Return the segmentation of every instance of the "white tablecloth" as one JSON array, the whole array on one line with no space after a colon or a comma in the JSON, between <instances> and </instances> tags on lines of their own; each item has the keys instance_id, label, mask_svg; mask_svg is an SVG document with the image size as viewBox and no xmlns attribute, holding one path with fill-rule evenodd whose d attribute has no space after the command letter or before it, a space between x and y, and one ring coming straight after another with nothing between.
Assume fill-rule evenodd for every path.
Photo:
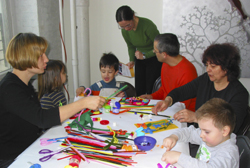
<instances>
[{"instance_id":1,"label":"white tablecloth","mask_svg":"<svg viewBox=\"0 0 250 168\"><path fill-rule=\"evenodd\" d=\"M68 165L69 161L68 159L56 160L67 155L63 154L58 154L53 156L52 158L45 162L40 162L39 160L43 155L37 153L42 149L49 149L53 151L60 149L60 142L51 144L46 146L40 146L40 138L55 138L67 136L64 127L67 123L72 121L67 121L60 126L56 126L50 129L26 149L23 153L19 155L15 162L12 163L9 168L27 168L31 166L28 162L34 163L38 163L44 168L62 168L67 165ZM129 132L133 132L137 129L134 123L142 123L150 121L148 120L141 120L140 115L136 114L126 113L116 115L108 113L102 113L104 114L93 116L94 117L100 117L104 120L109 120L109 126L113 129L117 130L118 129L126 130ZM147 154L140 154L133 157L134 162L139 162L133 167L144 168L157 168L157 164L161 163L164 168L166 165L166 163L162 162L161 159L162 154L166 151L160 147L155 146L151 151L147 151ZM156 145L162 145L163 139L171 134L174 130L165 131L151 134L146 134L146 135L154 137L157 141ZM177 103L163 112L159 113L171 116L178 111L184 108L186 106L182 103ZM81 162L79 168L96 168L94 167L103 168L109 168L110 166L103 165L99 163L91 162L89 164L86 162ZM172 150L180 151L187 154L189 153L188 143L178 142ZM94 122L94 128L103 128L107 129L107 126L102 125L98 122ZM180 128L186 126L186 123L181 123L174 120L174 124ZM152 121L157 121L163 119L165 117L152 116ZM156 104L157 100L151 100L149 104ZM175 164L176 168L180 168L179 164Z\"/></svg>"}]
</instances>

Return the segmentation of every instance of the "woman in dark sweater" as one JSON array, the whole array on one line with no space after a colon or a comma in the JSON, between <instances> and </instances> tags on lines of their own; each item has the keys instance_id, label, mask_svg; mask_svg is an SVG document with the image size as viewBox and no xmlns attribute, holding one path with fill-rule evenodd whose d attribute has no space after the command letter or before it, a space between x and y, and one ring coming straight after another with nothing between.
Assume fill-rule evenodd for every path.
<instances>
[{"instance_id":1,"label":"woman in dark sweater","mask_svg":"<svg viewBox=\"0 0 250 168\"><path fill-rule=\"evenodd\" d=\"M6 55L7 60L13 68L13 72L8 72L4 78L0 81L0 146L1 150L0 155L0 167L3 168L7 167L13 162L15 158L38 138L41 133L40 130L58 125L84 108L95 109L101 108L105 101L105 99L98 96L88 97L67 105L59 107L55 107L47 110L41 108L41 106L33 87L30 82L29 82L32 76L43 73L47 66L48 59L45 53L48 45L47 41L43 38L31 33L20 33L11 40L7 48Z\"/></svg>"},{"instance_id":2,"label":"woman in dark sweater","mask_svg":"<svg viewBox=\"0 0 250 168\"><path fill-rule=\"evenodd\" d=\"M208 47L205 51L203 55L202 61L205 66L207 72L195 79L189 83L181 87L177 88L170 92L164 101L158 102L156 106L152 110L156 115L158 111L162 111L177 101L181 101L196 97L196 110L201 106L207 101L214 97L221 98L231 104L235 112L236 116L236 125L234 131L236 135L247 114L249 94L245 87L240 83L238 79L240 75L240 56L238 48L231 44L225 43L223 44L214 44ZM197 123L197 120L194 113L186 109L177 112L173 117L180 122Z\"/></svg>"}]
</instances>

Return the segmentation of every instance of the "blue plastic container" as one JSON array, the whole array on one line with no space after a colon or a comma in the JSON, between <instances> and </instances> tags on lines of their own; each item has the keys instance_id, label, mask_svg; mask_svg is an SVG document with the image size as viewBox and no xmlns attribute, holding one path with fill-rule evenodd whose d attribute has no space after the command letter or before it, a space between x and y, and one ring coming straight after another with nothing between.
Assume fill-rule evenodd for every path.
<instances>
[{"instance_id":1,"label":"blue plastic container","mask_svg":"<svg viewBox=\"0 0 250 168\"><path fill-rule=\"evenodd\" d=\"M155 138L148 136L138 136L140 137L136 137L134 140L135 145L137 145L138 149L142 150L143 151L148 151L152 149L155 145L157 141L156 140Z\"/></svg>"}]
</instances>

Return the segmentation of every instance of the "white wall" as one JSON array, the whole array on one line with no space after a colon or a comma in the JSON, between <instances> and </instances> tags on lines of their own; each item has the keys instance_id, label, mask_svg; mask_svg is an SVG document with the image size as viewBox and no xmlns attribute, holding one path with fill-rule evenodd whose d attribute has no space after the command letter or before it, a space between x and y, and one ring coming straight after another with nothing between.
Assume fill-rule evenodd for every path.
<instances>
[{"instance_id":1,"label":"white wall","mask_svg":"<svg viewBox=\"0 0 250 168\"><path fill-rule=\"evenodd\" d=\"M145 17L153 21L161 33L162 27L162 0L90 0L89 16L90 16L89 22L90 24L90 62L91 84L101 79L99 68L99 60L104 52L113 52L118 58L121 62L125 63L129 62L129 58L127 50L127 46L121 34L121 30L119 29L115 19L115 15L116 11L119 7L123 5L127 5L131 7L135 11L137 16ZM134 85L134 78L128 78L119 76L115 79L120 80L127 81Z\"/></svg>"}]
</instances>

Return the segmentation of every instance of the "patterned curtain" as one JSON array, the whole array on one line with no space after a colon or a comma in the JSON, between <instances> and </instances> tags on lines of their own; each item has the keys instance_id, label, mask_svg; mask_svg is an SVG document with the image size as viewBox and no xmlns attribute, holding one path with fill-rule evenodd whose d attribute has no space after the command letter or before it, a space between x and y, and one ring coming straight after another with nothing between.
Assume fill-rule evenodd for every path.
<instances>
[{"instance_id":1,"label":"patterned curtain","mask_svg":"<svg viewBox=\"0 0 250 168\"><path fill-rule=\"evenodd\" d=\"M249 18L243 20L242 16L237 8L233 6L231 2L227 0L215 0L211 1L205 0L163 0L163 26L162 30L164 34L168 32L176 34L178 36L181 46L181 54L191 61L195 66L199 75L203 74L205 72L205 68L201 61L201 57L203 52L207 47L213 43L222 43L229 42L234 44L239 47L241 54L241 77L250 78L250 38L249 34L250 30L250 22ZM249 25L248 27L243 25Z\"/></svg>"}]
</instances>

